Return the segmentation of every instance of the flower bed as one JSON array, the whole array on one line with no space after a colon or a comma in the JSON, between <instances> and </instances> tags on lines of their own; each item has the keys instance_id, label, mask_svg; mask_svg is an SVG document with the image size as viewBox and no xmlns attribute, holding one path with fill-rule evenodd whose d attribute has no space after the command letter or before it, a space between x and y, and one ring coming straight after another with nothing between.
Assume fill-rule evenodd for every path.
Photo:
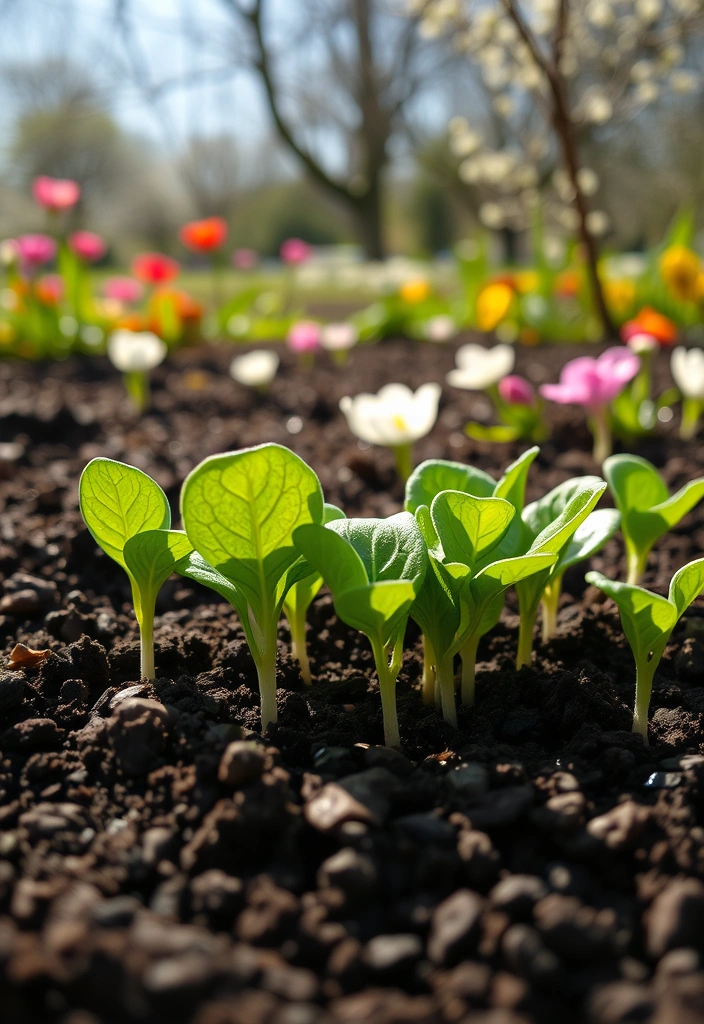
<instances>
[{"instance_id":1,"label":"flower bed","mask_svg":"<svg viewBox=\"0 0 704 1024\"><path fill-rule=\"evenodd\" d=\"M323 359L310 371L287 352L266 396L231 382L226 349L184 351L152 373L152 412L137 420L107 363L70 361L50 368L0 365L0 502L3 506L0 563L5 579L0 622L7 655L18 642L49 655L16 654L21 664L0 674L0 950L5 1021L72 1020L67 1011L84 1009L101 1022L281 1023L528 1022L696 1019L704 985L699 967L704 901L701 835L704 620L695 604L680 622L656 676L650 711L650 747L630 732L635 668L614 605L575 568L566 573L556 639L536 646L532 666L515 672L518 608L510 594L500 624L479 643L475 708L458 707L458 731L421 698L422 651L417 627L409 625L397 692L402 753L384 748L381 709L370 645L336 618L329 595L318 596L310 612L309 649L315 686L307 690L289 653L286 621L279 625L279 721L261 741L255 668L236 617L214 594L178 577L163 586L156 610L156 682L139 682L139 644L125 572L97 551L77 511L77 478L89 458L105 455L137 465L158 480L174 507L181 481L210 453L271 441L293 447L318 473L326 497L352 515L387 516L400 511L403 495L390 450L358 446L339 409L339 399L398 379L414 389L453 367L453 347L415 347L396 342L353 353L344 374ZM415 445L415 457L465 461L497 476L527 445L492 445L466 437L464 423L492 416L486 398L444 387L437 427ZM550 433L527 478L529 502L572 476L597 473L584 416L571 406L548 406ZM699 507L654 546L642 583L663 595L674 571L702 552L702 511ZM635 449L660 468L671 490L704 473L701 444L679 440L672 422ZM566 358L585 354L577 348L519 350L516 370L537 385L556 380ZM590 564L611 579L625 579L624 543L617 535ZM655 353L657 387L667 383L667 358Z\"/></svg>"}]
</instances>

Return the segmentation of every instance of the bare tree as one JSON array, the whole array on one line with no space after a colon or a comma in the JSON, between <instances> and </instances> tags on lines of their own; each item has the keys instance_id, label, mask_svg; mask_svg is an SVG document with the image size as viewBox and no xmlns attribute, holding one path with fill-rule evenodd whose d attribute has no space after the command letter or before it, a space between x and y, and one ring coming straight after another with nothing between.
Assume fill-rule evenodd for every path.
<instances>
[{"instance_id":1,"label":"bare tree","mask_svg":"<svg viewBox=\"0 0 704 1024\"><path fill-rule=\"evenodd\" d=\"M413 116L413 106L430 75L446 61L446 49L420 39L413 19L400 19L386 0L303 0L297 16L299 36L276 41L269 0L220 0L247 32L246 59L260 78L278 135L310 177L341 203L348 212L367 256L376 260L384 255L382 212L384 173L392 156L392 143Z\"/></svg>"}]
</instances>

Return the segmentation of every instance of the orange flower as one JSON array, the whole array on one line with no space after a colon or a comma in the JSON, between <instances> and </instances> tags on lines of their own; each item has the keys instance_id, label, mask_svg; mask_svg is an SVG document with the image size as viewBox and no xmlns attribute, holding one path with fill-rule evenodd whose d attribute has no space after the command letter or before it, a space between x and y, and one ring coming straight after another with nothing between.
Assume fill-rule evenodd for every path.
<instances>
[{"instance_id":1,"label":"orange flower","mask_svg":"<svg viewBox=\"0 0 704 1024\"><path fill-rule=\"evenodd\" d=\"M557 277L555 283L555 293L562 298L572 298L578 294L580 286L580 279L579 274L574 270L568 269L561 272Z\"/></svg>"},{"instance_id":2,"label":"orange flower","mask_svg":"<svg viewBox=\"0 0 704 1024\"><path fill-rule=\"evenodd\" d=\"M484 287L477 297L476 316L478 329L486 332L494 330L505 317L513 300L514 292L511 286L504 281L496 281Z\"/></svg>"},{"instance_id":3,"label":"orange flower","mask_svg":"<svg viewBox=\"0 0 704 1024\"><path fill-rule=\"evenodd\" d=\"M115 327L136 332L141 332L147 330L149 326L148 320L143 314L137 313L130 313L121 318L116 322Z\"/></svg>"},{"instance_id":4,"label":"orange flower","mask_svg":"<svg viewBox=\"0 0 704 1024\"><path fill-rule=\"evenodd\" d=\"M51 306L57 306L63 297L64 289L64 283L62 277L57 274L49 274L43 276L36 282L35 289L35 293L37 297L44 305Z\"/></svg>"},{"instance_id":5,"label":"orange flower","mask_svg":"<svg viewBox=\"0 0 704 1024\"><path fill-rule=\"evenodd\" d=\"M199 253L211 253L220 249L227 238L228 226L224 219L217 217L211 217L194 221L185 224L180 230L179 236L183 244L192 251Z\"/></svg>"},{"instance_id":6,"label":"orange flower","mask_svg":"<svg viewBox=\"0 0 704 1024\"><path fill-rule=\"evenodd\" d=\"M625 324L621 330L622 337L627 341L635 334L646 334L654 338L662 346L672 345L677 338L678 332L676 324L668 318L651 307L643 307L634 319Z\"/></svg>"},{"instance_id":7,"label":"orange flower","mask_svg":"<svg viewBox=\"0 0 704 1024\"><path fill-rule=\"evenodd\" d=\"M399 295L402 300L409 304L417 304L423 301L429 297L431 293L431 288L429 282L425 279L420 278L407 281L399 287Z\"/></svg>"},{"instance_id":8,"label":"orange flower","mask_svg":"<svg viewBox=\"0 0 704 1024\"><path fill-rule=\"evenodd\" d=\"M197 321L201 319L203 312L203 307L190 295L185 291L167 288L160 288L155 290L150 303L150 311L154 312L164 300L171 300L176 313L181 321Z\"/></svg>"}]
</instances>

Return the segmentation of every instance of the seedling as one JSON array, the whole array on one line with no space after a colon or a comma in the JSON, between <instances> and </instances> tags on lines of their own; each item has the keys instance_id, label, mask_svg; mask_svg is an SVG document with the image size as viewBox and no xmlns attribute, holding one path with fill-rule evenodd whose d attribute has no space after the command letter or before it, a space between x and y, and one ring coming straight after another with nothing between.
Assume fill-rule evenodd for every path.
<instances>
[{"instance_id":1,"label":"seedling","mask_svg":"<svg viewBox=\"0 0 704 1024\"><path fill-rule=\"evenodd\" d=\"M599 477L586 476L565 482L523 510L521 546L534 553L549 551L556 556L556 561L549 567L516 584L520 618L519 636L516 668L529 664L531 660L534 627L538 609L548 586L555 587L559 582L555 577L556 570L561 575L565 568L559 570L559 560L579 528L586 522L607 486ZM586 531L588 537L600 526L592 523ZM548 604L555 602L554 591L548 595ZM572 553L577 555L582 545L578 542ZM588 548L589 541L583 541Z\"/></svg>"},{"instance_id":2,"label":"seedling","mask_svg":"<svg viewBox=\"0 0 704 1024\"><path fill-rule=\"evenodd\" d=\"M336 520L325 526L301 526L295 531L294 540L301 554L321 575L331 590L337 615L346 624L363 632L370 639L380 686L386 746L400 745L395 689L403 652L403 641L409 611L425 577L428 562L426 545L414 517L405 511L387 519Z\"/></svg>"},{"instance_id":3,"label":"seedling","mask_svg":"<svg viewBox=\"0 0 704 1024\"><path fill-rule=\"evenodd\" d=\"M649 554L656 541L679 522L704 496L704 477L691 481L671 496L665 483L655 467L643 458L627 453L609 457L604 463L604 473L621 516L621 527L625 542L627 558L627 583L637 586L646 568Z\"/></svg>"},{"instance_id":4,"label":"seedling","mask_svg":"<svg viewBox=\"0 0 704 1024\"><path fill-rule=\"evenodd\" d=\"M480 498L461 492L449 490L441 492L433 500L431 507L421 506L416 515L429 548L430 568L411 612L423 631L426 642L432 650L444 718L456 727L453 669L454 655L461 650L463 663L462 698L464 704L473 704L476 650L480 639L498 620L503 604L504 591L511 585L551 566L557 556L547 552L528 552L517 557L501 557L501 543L517 512L507 499L490 497Z\"/></svg>"},{"instance_id":5,"label":"seedling","mask_svg":"<svg viewBox=\"0 0 704 1024\"><path fill-rule=\"evenodd\" d=\"M277 625L288 590L310 571L292 542L295 529L305 524L323 524L323 494L316 474L293 451L276 444L266 444L253 448L212 456L195 468L184 481L180 504L185 530L197 554L178 569L183 575L196 579L225 596L238 613L257 669L261 701L262 728L277 721L276 692Z\"/></svg>"},{"instance_id":6,"label":"seedling","mask_svg":"<svg viewBox=\"0 0 704 1024\"><path fill-rule=\"evenodd\" d=\"M302 679L306 685L310 685L312 681L306 641L306 622L308 609L323 584L323 577L310 566L309 574L292 585L286 595L283 605L283 610L289 623L291 635L291 655L298 660ZM327 503L324 507L324 523L345 518L344 512L335 506Z\"/></svg>"},{"instance_id":7,"label":"seedling","mask_svg":"<svg viewBox=\"0 0 704 1024\"><path fill-rule=\"evenodd\" d=\"M587 572L585 579L608 595L618 606L624 632L633 653L636 665L636 681L635 704L632 731L641 734L647 745L647 719L654 675L675 626L684 612L704 590L704 557L693 561L678 571L671 579L668 599L636 585L612 581L597 571Z\"/></svg>"},{"instance_id":8,"label":"seedling","mask_svg":"<svg viewBox=\"0 0 704 1024\"><path fill-rule=\"evenodd\" d=\"M124 568L130 581L133 603L141 637L141 674L143 678L154 679L153 623L156 597L163 584L193 548L184 533L169 530L171 517L170 510L165 494L155 481L135 467L105 458L96 458L86 466L79 481L79 503L83 518L93 538L106 554Z\"/></svg>"}]
</instances>

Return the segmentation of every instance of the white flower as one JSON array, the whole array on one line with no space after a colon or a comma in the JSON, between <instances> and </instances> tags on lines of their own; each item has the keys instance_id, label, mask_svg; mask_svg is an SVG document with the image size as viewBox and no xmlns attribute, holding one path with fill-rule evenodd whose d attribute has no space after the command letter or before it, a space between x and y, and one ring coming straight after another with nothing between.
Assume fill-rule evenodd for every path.
<instances>
[{"instance_id":1,"label":"white flower","mask_svg":"<svg viewBox=\"0 0 704 1024\"><path fill-rule=\"evenodd\" d=\"M500 344L488 349L476 344L468 344L461 347L456 354L457 368L448 373L446 378L448 385L467 390L484 390L498 383L502 378L511 373L515 363L515 351L510 345Z\"/></svg>"},{"instance_id":2,"label":"white flower","mask_svg":"<svg viewBox=\"0 0 704 1024\"><path fill-rule=\"evenodd\" d=\"M147 372L161 363L167 354L167 346L161 339L151 332L132 332L128 330L118 329L111 334L107 346L107 353L114 366L123 373L136 372Z\"/></svg>"},{"instance_id":3,"label":"white flower","mask_svg":"<svg viewBox=\"0 0 704 1024\"><path fill-rule=\"evenodd\" d=\"M352 398L348 396L341 398L340 408L344 414L351 432L365 442L388 447L395 447L412 443L428 434L436 422L441 388L438 383L428 383L421 386L415 393L404 384L390 384L382 387L377 394L363 393Z\"/></svg>"},{"instance_id":4,"label":"white flower","mask_svg":"<svg viewBox=\"0 0 704 1024\"><path fill-rule=\"evenodd\" d=\"M440 314L430 318L424 323L424 336L429 341L437 343L442 343L447 341L454 337L457 331L457 326L452 316Z\"/></svg>"},{"instance_id":5,"label":"white flower","mask_svg":"<svg viewBox=\"0 0 704 1024\"><path fill-rule=\"evenodd\" d=\"M268 386L275 377L280 362L278 353L270 350L254 350L232 360L229 371L232 378L236 381L246 386L262 388Z\"/></svg>"},{"instance_id":6,"label":"white flower","mask_svg":"<svg viewBox=\"0 0 704 1024\"><path fill-rule=\"evenodd\" d=\"M704 351L700 349L692 349L688 350L679 345L672 353L670 366L673 379L685 397L704 401Z\"/></svg>"},{"instance_id":7,"label":"white flower","mask_svg":"<svg viewBox=\"0 0 704 1024\"><path fill-rule=\"evenodd\" d=\"M637 355L642 355L653 351L659 347L659 343L655 337L647 333L638 333L628 339L627 344L630 350Z\"/></svg>"},{"instance_id":8,"label":"white flower","mask_svg":"<svg viewBox=\"0 0 704 1024\"><path fill-rule=\"evenodd\" d=\"M320 343L321 347L329 351L344 351L353 348L358 340L358 331L354 325L346 322L330 323L322 327L320 338Z\"/></svg>"}]
</instances>

